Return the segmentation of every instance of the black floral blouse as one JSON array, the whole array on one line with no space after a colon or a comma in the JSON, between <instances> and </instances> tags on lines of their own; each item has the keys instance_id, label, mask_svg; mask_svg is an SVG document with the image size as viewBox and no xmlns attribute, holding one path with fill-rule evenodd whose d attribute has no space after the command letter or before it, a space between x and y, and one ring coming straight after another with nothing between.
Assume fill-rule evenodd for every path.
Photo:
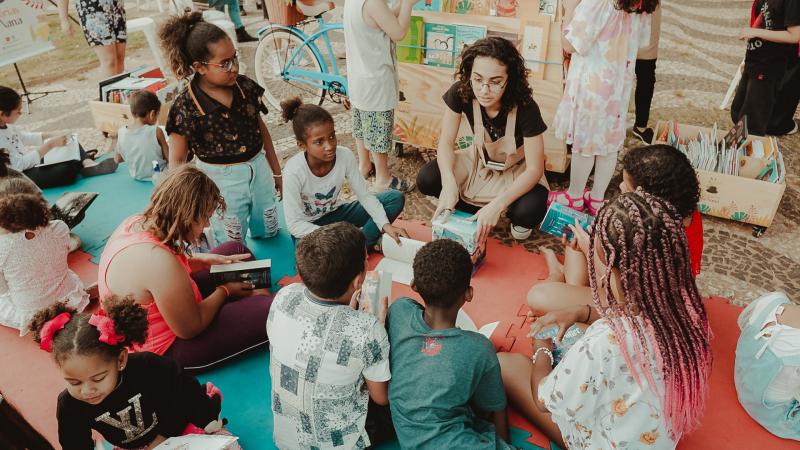
<instances>
[{"instance_id":1,"label":"black floral blouse","mask_svg":"<svg viewBox=\"0 0 800 450\"><path fill-rule=\"evenodd\" d=\"M264 89L253 80L243 75L239 75L233 89L233 99L230 109L205 93L200 87L196 75L188 86L175 100L170 110L166 126L167 134L175 133L183 136L187 139L189 152L204 162L214 164L228 164L249 161L263 149L263 142L258 123L259 113L267 114L267 109L261 100Z\"/></svg>"}]
</instances>

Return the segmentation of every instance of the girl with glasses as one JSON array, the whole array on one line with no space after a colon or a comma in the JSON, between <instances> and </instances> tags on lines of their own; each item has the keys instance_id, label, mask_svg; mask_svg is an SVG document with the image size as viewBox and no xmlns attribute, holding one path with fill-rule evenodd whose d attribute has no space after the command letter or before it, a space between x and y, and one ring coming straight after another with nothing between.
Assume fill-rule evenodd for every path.
<instances>
[{"instance_id":1,"label":"girl with glasses","mask_svg":"<svg viewBox=\"0 0 800 450\"><path fill-rule=\"evenodd\" d=\"M251 79L239 73L238 57L232 41L222 29L203 20L200 12L169 18L160 31L160 38L169 58L172 69L178 78L191 78L187 88L176 99L169 113L166 130L170 138L169 169L179 167L193 155L198 159L197 166L213 180L221 191L227 206L225 214L214 214L211 223L215 243L221 243L230 240L243 241L249 232L253 238L274 237L278 231L276 192L280 195L282 188L281 168L273 146L270 134L262 116L268 112L261 99L264 89Z\"/></svg>"},{"instance_id":2,"label":"girl with glasses","mask_svg":"<svg viewBox=\"0 0 800 450\"><path fill-rule=\"evenodd\" d=\"M417 184L421 193L439 198L434 218L455 208L474 214L482 237L487 235L497 224L502 213L506 210L511 223L511 234L518 239L529 238L532 229L540 223L545 213L548 190L544 172L545 165L543 135L546 128L527 79L529 72L521 55L510 41L497 37L489 37L477 41L463 50L456 81L442 97L446 105L437 152L437 159L424 165L418 174ZM472 147L455 151L455 144L463 113L474 133Z\"/></svg>"}]
</instances>

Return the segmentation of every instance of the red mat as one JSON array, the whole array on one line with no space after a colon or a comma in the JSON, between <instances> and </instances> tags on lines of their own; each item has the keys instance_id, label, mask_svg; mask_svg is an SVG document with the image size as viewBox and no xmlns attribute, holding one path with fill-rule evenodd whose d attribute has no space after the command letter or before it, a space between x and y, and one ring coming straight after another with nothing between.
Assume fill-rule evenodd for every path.
<instances>
[{"instance_id":1,"label":"red mat","mask_svg":"<svg viewBox=\"0 0 800 450\"><path fill-rule=\"evenodd\" d=\"M715 338L713 342L714 366L711 377L710 397L703 423L699 429L681 440L678 450L735 449L750 450L800 449L800 443L777 438L755 422L739 405L733 382L733 371L736 345L739 335L736 319L743 308L730 305L725 299L709 298L706 304ZM531 341L526 337L530 324L525 322L527 310L523 303L530 286L547 276L546 264L542 255L530 253L521 246L508 247L493 238L488 245L486 261L473 278L472 282L475 292L474 300L463 307L478 327L499 320L500 324L490 338L498 351L511 351L531 355ZM543 448L551 448L544 434L510 409L510 422L512 426L530 433L529 442ZM400 222L414 239L430 241L431 229L422 223ZM406 296L419 300L419 296L407 286L395 283L392 291L393 297ZM381 259L381 255L370 255L370 269ZM300 279L296 277L283 279L280 284L285 285Z\"/></svg>"}]
</instances>

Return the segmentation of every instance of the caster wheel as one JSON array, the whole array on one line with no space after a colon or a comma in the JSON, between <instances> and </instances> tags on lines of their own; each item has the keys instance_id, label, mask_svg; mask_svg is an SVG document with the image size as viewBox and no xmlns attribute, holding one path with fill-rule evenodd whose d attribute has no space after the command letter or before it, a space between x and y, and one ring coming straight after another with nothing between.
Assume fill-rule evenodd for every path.
<instances>
[{"instance_id":1,"label":"caster wheel","mask_svg":"<svg viewBox=\"0 0 800 450\"><path fill-rule=\"evenodd\" d=\"M760 226L754 226L752 231L752 235L757 238L762 236L766 231L766 227Z\"/></svg>"}]
</instances>

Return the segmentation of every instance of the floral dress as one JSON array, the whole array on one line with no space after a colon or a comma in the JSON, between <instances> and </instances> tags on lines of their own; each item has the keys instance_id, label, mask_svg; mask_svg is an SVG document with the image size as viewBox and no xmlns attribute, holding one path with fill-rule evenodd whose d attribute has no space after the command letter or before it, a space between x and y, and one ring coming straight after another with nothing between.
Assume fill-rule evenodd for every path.
<instances>
[{"instance_id":1,"label":"floral dress","mask_svg":"<svg viewBox=\"0 0 800 450\"><path fill-rule=\"evenodd\" d=\"M678 438L674 439L669 434L663 407L664 380L658 369L652 374L656 384L654 388L647 385L646 379L643 375L639 377L644 386L637 384L622 354L619 343L607 321L602 319L590 326L583 337L571 348L549 376L540 385L538 394L552 415L553 421L558 425L567 447L572 450L581 449L639 449L658 450L675 449ZM628 349L631 355L635 355L630 333L626 333ZM624 324L625 329L630 330L630 325ZM651 357L651 362L655 368L655 361Z\"/></svg>"},{"instance_id":2,"label":"floral dress","mask_svg":"<svg viewBox=\"0 0 800 450\"><path fill-rule=\"evenodd\" d=\"M573 146L572 151L586 156L605 155L619 151L622 147L626 132L627 112L633 83L636 57L639 48L649 44L651 18L649 14L630 14L615 8L615 0L582 0L576 8L573 19L565 28L565 37L576 50L571 59L564 92L554 120L555 135Z\"/></svg>"},{"instance_id":3,"label":"floral dress","mask_svg":"<svg viewBox=\"0 0 800 450\"><path fill-rule=\"evenodd\" d=\"M127 38L126 18L123 0L78 0L76 4L76 10L80 19L81 27L87 42L91 46L103 46L126 42Z\"/></svg>"}]
</instances>

